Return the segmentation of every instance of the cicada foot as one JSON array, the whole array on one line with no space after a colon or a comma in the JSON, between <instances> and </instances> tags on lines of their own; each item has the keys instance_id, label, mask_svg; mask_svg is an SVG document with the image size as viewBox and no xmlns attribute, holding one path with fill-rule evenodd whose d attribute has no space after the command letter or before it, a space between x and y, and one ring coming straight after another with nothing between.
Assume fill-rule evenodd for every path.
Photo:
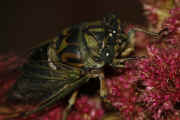
<instances>
[{"instance_id":1,"label":"cicada foot","mask_svg":"<svg viewBox=\"0 0 180 120\"><path fill-rule=\"evenodd\" d=\"M167 28L165 28L161 30L158 32L153 32L149 31L139 28L135 27L137 28L134 28L133 30L138 32L142 32L154 38L156 41L149 41L152 42L159 42L159 40L165 36L167 36L169 33L169 29Z\"/></svg>"},{"instance_id":2,"label":"cicada foot","mask_svg":"<svg viewBox=\"0 0 180 120\"><path fill-rule=\"evenodd\" d=\"M63 113L63 119L61 120L67 120L68 115L72 107L75 103L78 93L78 91L75 91L72 95L68 102L68 105L65 109Z\"/></svg>"},{"instance_id":3,"label":"cicada foot","mask_svg":"<svg viewBox=\"0 0 180 120\"><path fill-rule=\"evenodd\" d=\"M136 28L133 29L133 30L138 32L142 32L153 37L153 38L158 39L160 38L160 34L155 32L148 31L141 28L136 27Z\"/></svg>"},{"instance_id":4,"label":"cicada foot","mask_svg":"<svg viewBox=\"0 0 180 120\"><path fill-rule=\"evenodd\" d=\"M117 110L112 104L110 101L110 99L109 101L107 97L108 93L106 83L104 78L104 74L100 74L99 76L100 82L100 95L101 101L102 101L104 106L107 111L117 111Z\"/></svg>"},{"instance_id":5,"label":"cicada foot","mask_svg":"<svg viewBox=\"0 0 180 120\"><path fill-rule=\"evenodd\" d=\"M0 105L0 120L18 120L18 118L20 118L24 115L21 115L25 113L23 111L25 110L20 107L22 106L13 106L9 105L6 103L2 103L2 105Z\"/></svg>"},{"instance_id":6,"label":"cicada foot","mask_svg":"<svg viewBox=\"0 0 180 120\"><path fill-rule=\"evenodd\" d=\"M0 118L3 120L14 120L18 118L19 117L19 113L14 113L12 114L0 115Z\"/></svg>"},{"instance_id":7,"label":"cicada foot","mask_svg":"<svg viewBox=\"0 0 180 120\"><path fill-rule=\"evenodd\" d=\"M118 109L114 107L110 100L108 100L107 96L103 96L105 97L100 97L101 99L103 108L105 109L107 113L112 112L117 112L118 110Z\"/></svg>"},{"instance_id":8,"label":"cicada foot","mask_svg":"<svg viewBox=\"0 0 180 120\"><path fill-rule=\"evenodd\" d=\"M102 118L102 120L124 120L122 116L119 112L112 112L105 114Z\"/></svg>"}]
</instances>

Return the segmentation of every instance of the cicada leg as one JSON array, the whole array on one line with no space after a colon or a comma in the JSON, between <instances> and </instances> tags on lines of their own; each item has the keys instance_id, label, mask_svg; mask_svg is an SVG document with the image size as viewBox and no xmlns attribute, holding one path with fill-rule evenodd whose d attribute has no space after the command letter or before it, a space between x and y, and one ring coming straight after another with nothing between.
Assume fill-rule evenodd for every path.
<instances>
[{"instance_id":1,"label":"cicada leg","mask_svg":"<svg viewBox=\"0 0 180 120\"><path fill-rule=\"evenodd\" d=\"M100 82L100 95L102 98L106 98L107 96L107 89L104 77L104 74L102 72L99 76Z\"/></svg>"},{"instance_id":2,"label":"cicada leg","mask_svg":"<svg viewBox=\"0 0 180 120\"><path fill-rule=\"evenodd\" d=\"M129 31L128 34L128 39L129 43L126 49L121 53L121 57L126 57L130 55L135 49L135 31L133 29Z\"/></svg>"},{"instance_id":3,"label":"cicada leg","mask_svg":"<svg viewBox=\"0 0 180 120\"><path fill-rule=\"evenodd\" d=\"M136 29L136 28L132 29L128 32L128 41L129 43L127 47L121 54L121 57L123 58L118 59L114 59L111 65L112 66L118 68L123 68L125 67L124 63L127 61L131 60L135 60L143 57L145 56L139 57L128 57L135 49L135 32L138 31L139 31L151 34L152 35L157 35L157 33L152 33L139 28Z\"/></svg>"},{"instance_id":4,"label":"cicada leg","mask_svg":"<svg viewBox=\"0 0 180 120\"><path fill-rule=\"evenodd\" d=\"M159 32L156 33L156 32L147 31L143 29L135 27L136 28L134 28L130 30L129 29L128 35L128 39L129 43L126 49L121 53L121 57L126 57L130 55L135 49L135 39L136 41L135 36L135 32L142 32L146 34L151 36L156 39L160 39L162 36L168 34L168 29L167 28L163 29Z\"/></svg>"},{"instance_id":5,"label":"cicada leg","mask_svg":"<svg viewBox=\"0 0 180 120\"><path fill-rule=\"evenodd\" d=\"M125 68L125 67L124 63L129 60L128 58L125 58L121 59L114 59L111 65L112 67L117 68Z\"/></svg>"},{"instance_id":6,"label":"cicada leg","mask_svg":"<svg viewBox=\"0 0 180 120\"><path fill-rule=\"evenodd\" d=\"M89 70L88 74L89 78L99 78L100 82L100 96L102 97L106 97L107 95L107 90L106 85L104 79L104 74L102 70L100 69L91 69L93 70Z\"/></svg>"},{"instance_id":7,"label":"cicada leg","mask_svg":"<svg viewBox=\"0 0 180 120\"><path fill-rule=\"evenodd\" d=\"M5 105L1 105L0 108L0 118L3 120L11 120L17 118L20 114L20 110L19 112L14 110L14 108L12 108L9 106Z\"/></svg>"},{"instance_id":8,"label":"cicada leg","mask_svg":"<svg viewBox=\"0 0 180 120\"><path fill-rule=\"evenodd\" d=\"M125 62L132 60L135 60L145 58L145 56L137 56L135 57L130 57L118 59L114 59L111 65L112 66L115 68L125 68L125 64L124 66Z\"/></svg>"},{"instance_id":9,"label":"cicada leg","mask_svg":"<svg viewBox=\"0 0 180 120\"><path fill-rule=\"evenodd\" d=\"M133 29L133 30L138 32L142 32L146 34L151 36L156 39L159 39L163 36L168 34L168 28L165 28L161 30L158 32L153 32L145 30L141 28L136 27L134 28Z\"/></svg>"},{"instance_id":10,"label":"cicada leg","mask_svg":"<svg viewBox=\"0 0 180 120\"><path fill-rule=\"evenodd\" d=\"M135 27L134 29L133 27L133 30L138 32L142 32L146 34L154 37L155 38L159 38L160 36L160 34L158 33L147 31L143 29Z\"/></svg>"},{"instance_id":11,"label":"cicada leg","mask_svg":"<svg viewBox=\"0 0 180 120\"><path fill-rule=\"evenodd\" d=\"M78 91L77 91L73 92L73 93L71 97L68 102L68 106L66 108L63 113L63 120L66 120L69 112L70 111L72 107L75 103L78 93Z\"/></svg>"},{"instance_id":12,"label":"cicada leg","mask_svg":"<svg viewBox=\"0 0 180 120\"><path fill-rule=\"evenodd\" d=\"M100 81L100 88L99 93L102 100L104 102L108 104L112 104L107 100L108 90L106 84L104 75L103 71L102 71L99 69L95 70L92 70L88 73L90 78L97 78L98 77Z\"/></svg>"},{"instance_id":13,"label":"cicada leg","mask_svg":"<svg viewBox=\"0 0 180 120\"><path fill-rule=\"evenodd\" d=\"M113 106L111 102L109 102L111 101L107 99L108 94L108 90L105 80L104 73L100 73L98 77L100 81L100 88L99 93L100 91L100 97L103 103L105 103L103 105L106 109L107 107L108 112L109 110L112 111L116 110L114 111L118 110L114 107Z\"/></svg>"}]
</instances>

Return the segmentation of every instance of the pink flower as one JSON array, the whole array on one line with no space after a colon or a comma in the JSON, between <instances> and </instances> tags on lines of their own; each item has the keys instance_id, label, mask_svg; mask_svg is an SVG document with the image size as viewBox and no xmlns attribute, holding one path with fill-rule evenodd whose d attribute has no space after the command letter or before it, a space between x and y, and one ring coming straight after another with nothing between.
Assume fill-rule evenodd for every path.
<instances>
[{"instance_id":1,"label":"pink flower","mask_svg":"<svg viewBox=\"0 0 180 120\"><path fill-rule=\"evenodd\" d=\"M170 11L171 16L167 19L164 21L163 26L164 28L168 28L169 34L167 37L167 39L165 41L173 45L177 45L178 44L179 46L180 41L179 36L180 38L180 8L175 8Z\"/></svg>"},{"instance_id":2,"label":"pink flower","mask_svg":"<svg viewBox=\"0 0 180 120\"><path fill-rule=\"evenodd\" d=\"M18 57L15 55L11 53L7 54L9 55L1 55L0 58L0 85L1 89L0 94L0 103L3 99L1 98L5 98L3 96L8 90L15 82L16 78L21 74L17 71L15 71L17 67L19 67L22 63L23 65L23 60Z\"/></svg>"},{"instance_id":3,"label":"pink flower","mask_svg":"<svg viewBox=\"0 0 180 120\"><path fill-rule=\"evenodd\" d=\"M155 120L159 120L163 119L163 114L169 115L178 111L174 107L175 103L179 103L180 101L180 89L179 85L180 81L180 70L179 72L180 64L180 50L176 48L157 48L154 46L149 46L148 48L149 58L143 59L137 63L138 68L139 78L142 82L145 87L146 85L146 88L142 93L140 96L138 101L143 103L147 109L148 112L150 112Z\"/></svg>"},{"instance_id":4,"label":"pink flower","mask_svg":"<svg viewBox=\"0 0 180 120\"><path fill-rule=\"evenodd\" d=\"M86 96L83 96L79 98L76 102L75 106L75 110L73 110L70 114L68 118L68 120L100 120L104 113L104 112L103 108L102 108L99 100L90 98Z\"/></svg>"}]
</instances>

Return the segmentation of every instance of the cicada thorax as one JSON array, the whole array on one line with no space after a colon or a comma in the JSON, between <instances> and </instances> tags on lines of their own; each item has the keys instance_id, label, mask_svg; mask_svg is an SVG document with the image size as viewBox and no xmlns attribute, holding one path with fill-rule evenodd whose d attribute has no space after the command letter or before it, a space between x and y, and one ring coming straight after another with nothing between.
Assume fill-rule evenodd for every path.
<instances>
[{"instance_id":1,"label":"cicada thorax","mask_svg":"<svg viewBox=\"0 0 180 120\"><path fill-rule=\"evenodd\" d=\"M104 29L101 21L94 21L96 22L91 22L83 23L78 25L74 25L62 31L59 35L57 40L56 41L56 53L58 57L58 61L66 64L71 65L75 67L88 68L101 67L104 65L104 61L101 58L101 52L104 42L105 42Z\"/></svg>"},{"instance_id":2,"label":"cicada thorax","mask_svg":"<svg viewBox=\"0 0 180 120\"><path fill-rule=\"evenodd\" d=\"M81 29L81 25L74 25L70 27L65 29L59 34L57 39L55 43L56 46L55 51L56 49L56 54L58 58L57 58L58 60L57 61L62 63L76 67L82 67L84 66L83 62L84 63L86 51L83 45L83 34Z\"/></svg>"},{"instance_id":3,"label":"cicada thorax","mask_svg":"<svg viewBox=\"0 0 180 120\"><path fill-rule=\"evenodd\" d=\"M55 47L54 47L56 52L55 53L57 57L53 57L50 59L56 59L53 61L58 61L75 67L86 68L100 68L104 66L105 64L109 64L112 63L113 59L119 55L126 47L128 43L127 37L124 32L123 34L122 28L121 28L117 18L114 18L112 23L112 20L101 21L87 22L76 25L74 25L70 27L65 29L60 33L52 46L57 46ZM51 55L54 54L52 51Z\"/></svg>"}]
</instances>

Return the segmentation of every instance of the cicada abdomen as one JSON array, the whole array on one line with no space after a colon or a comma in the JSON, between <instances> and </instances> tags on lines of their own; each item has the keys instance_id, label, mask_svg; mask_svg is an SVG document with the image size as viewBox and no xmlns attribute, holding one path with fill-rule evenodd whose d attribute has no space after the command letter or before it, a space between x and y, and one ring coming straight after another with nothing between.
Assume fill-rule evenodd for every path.
<instances>
[{"instance_id":1,"label":"cicada abdomen","mask_svg":"<svg viewBox=\"0 0 180 120\"><path fill-rule=\"evenodd\" d=\"M11 62L12 61L5 62L3 59L1 63L4 67L3 71L8 71L8 74L5 75L8 77L0 81L2 86L3 92L1 96L0 111L0 115L2 119L13 119L18 118L18 119L32 115L33 113L40 112L48 108L53 106L59 100L65 97L74 90L82 84L86 82L85 76L82 77L82 79L78 80L81 76L80 75L81 72L79 68L73 67L58 61L57 63L52 60L56 60L56 58L51 50L52 45L54 41L54 39L34 48L29 51L27 57L23 58L23 57ZM22 63L23 65L19 64L19 61L23 61L20 59L26 59ZM12 74L17 75L13 77ZM10 76L12 78L7 78ZM72 52L74 51L68 50ZM11 83L11 85L7 84ZM8 58L11 59L11 57Z\"/></svg>"}]
</instances>

